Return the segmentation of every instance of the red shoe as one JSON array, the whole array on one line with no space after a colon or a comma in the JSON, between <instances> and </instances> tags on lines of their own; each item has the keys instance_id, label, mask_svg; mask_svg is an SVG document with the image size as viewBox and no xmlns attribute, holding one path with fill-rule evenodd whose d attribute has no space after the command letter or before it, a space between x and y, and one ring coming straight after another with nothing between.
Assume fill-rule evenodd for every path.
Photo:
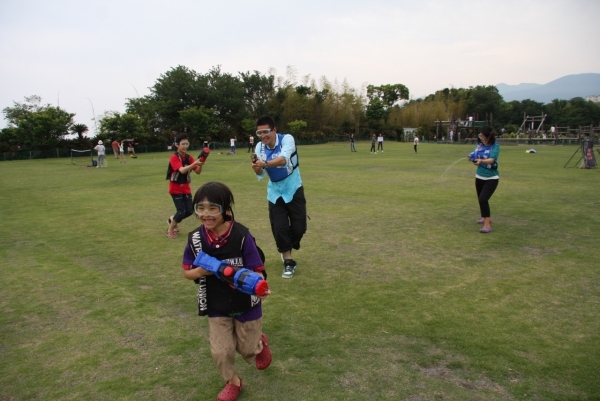
<instances>
[{"instance_id":1,"label":"red shoe","mask_svg":"<svg viewBox=\"0 0 600 401\"><path fill-rule=\"evenodd\" d=\"M242 382L240 378L240 386L233 385L228 381L223 389L219 394L216 401L235 401L241 392L242 388Z\"/></svg>"},{"instance_id":2,"label":"red shoe","mask_svg":"<svg viewBox=\"0 0 600 401\"><path fill-rule=\"evenodd\" d=\"M266 335L262 334L261 336L261 340L263 344L263 348L261 352L256 356L256 366L258 370L263 370L269 367L272 361L272 356L271 351L269 347L268 342Z\"/></svg>"}]
</instances>

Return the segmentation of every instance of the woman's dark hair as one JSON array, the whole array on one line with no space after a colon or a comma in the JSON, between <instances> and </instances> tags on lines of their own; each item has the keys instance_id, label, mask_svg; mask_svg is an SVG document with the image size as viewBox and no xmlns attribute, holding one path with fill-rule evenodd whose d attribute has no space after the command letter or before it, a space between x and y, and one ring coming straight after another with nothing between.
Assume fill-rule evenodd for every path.
<instances>
[{"instance_id":1,"label":"woman's dark hair","mask_svg":"<svg viewBox=\"0 0 600 401\"><path fill-rule=\"evenodd\" d=\"M209 202L221 205L222 207L224 217L229 213L233 221L233 212L232 207L234 204L234 198L232 192L225 184L218 182L207 182L200 187L196 192L193 198L193 204L195 205L201 202L205 199Z\"/></svg>"},{"instance_id":2,"label":"woman's dark hair","mask_svg":"<svg viewBox=\"0 0 600 401\"><path fill-rule=\"evenodd\" d=\"M488 145L493 145L495 142L495 132L491 127L487 126L483 126L480 130L480 134L481 134L487 139ZM482 142L480 138L478 136L477 142L480 143Z\"/></svg>"}]
</instances>

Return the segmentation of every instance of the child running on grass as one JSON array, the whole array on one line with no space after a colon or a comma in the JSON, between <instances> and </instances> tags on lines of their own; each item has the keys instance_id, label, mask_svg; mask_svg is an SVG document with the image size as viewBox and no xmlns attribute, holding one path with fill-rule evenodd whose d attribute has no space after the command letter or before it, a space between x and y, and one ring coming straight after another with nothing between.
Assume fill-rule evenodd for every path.
<instances>
[{"instance_id":1,"label":"child running on grass","mask_svg":"<svg viewBox=\"0 0 600 401\"><path fill-rule=\"evenodd\" d=\"M232 208L234 201L233 194L225 184L217 182L210 182L203 185L197 190L193 199L194 212L202 224L195 230L189 233L187 245L184 252L182 265L185 279L196 281L200 286L198 296L199 315L208 316L210 345L212 358L226 384L216 400L223 401L235 401L242 389L242 380L236 373L235 360L235 351L239 353L248 364L254 364L259 371L265 369L270 365L272 358L266 337L262 332L262 301L269 293L262 297L246 294L233 288L227 283L218 279L213 273L193 264L200 251L221 261L226 261L232 266L244 267L266 277L264 262L252 236L247 228L234 220Z\"/></svg>"}]
</instances>

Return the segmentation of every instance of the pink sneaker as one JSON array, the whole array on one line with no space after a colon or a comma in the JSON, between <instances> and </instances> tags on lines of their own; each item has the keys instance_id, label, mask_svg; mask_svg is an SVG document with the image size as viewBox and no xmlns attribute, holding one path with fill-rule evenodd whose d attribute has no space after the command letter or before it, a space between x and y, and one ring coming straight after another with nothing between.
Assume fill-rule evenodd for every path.
<instances>
[{"instance_id":1,"label":"pink sneaker","mask_svg":"<svg viewBox=\"0 0 600 401\"><path fill-rule=\"evenodd\" d=\"M269 347L268 342L266 335L262 334L261 336L261 340L263 344L263 348L260 353L256 357L256 366L258 370L263 370L269 367L272 361L272 356L271 351Z\"/></svg>"},{"instance_id":2,"label":"pink sneaker","mask_svg":"<svg viewBox=\"0 0 600 401\"><path fill-rule=\"evenodd\" d=\"M485 226L478 231L481 233L490 233L492 231L491 227L487 226L487 227Z\"/></svg>"}]
</instances>

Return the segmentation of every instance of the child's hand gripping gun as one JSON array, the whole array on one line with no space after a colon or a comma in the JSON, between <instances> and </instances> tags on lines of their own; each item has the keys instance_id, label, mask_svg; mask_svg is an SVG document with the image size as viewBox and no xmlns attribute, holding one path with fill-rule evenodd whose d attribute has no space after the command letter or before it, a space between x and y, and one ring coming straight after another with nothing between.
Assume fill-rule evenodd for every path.
<instances>
[{"instance_id":1,"label":"child's hand gripping gun","mask_svg":"<svg viewBox=\"0 0 600 401\"><path fill-rule=\"evenodd\" d=\"M243 267L237 267L229 265L225 262L219 260L201 251L194 261L193 265L198 266L212 273L221 280L228 283L232 287L246 294L251 295L263 296L269 292L268 282L259 274Z\"/></svg>"}]
</instances>

